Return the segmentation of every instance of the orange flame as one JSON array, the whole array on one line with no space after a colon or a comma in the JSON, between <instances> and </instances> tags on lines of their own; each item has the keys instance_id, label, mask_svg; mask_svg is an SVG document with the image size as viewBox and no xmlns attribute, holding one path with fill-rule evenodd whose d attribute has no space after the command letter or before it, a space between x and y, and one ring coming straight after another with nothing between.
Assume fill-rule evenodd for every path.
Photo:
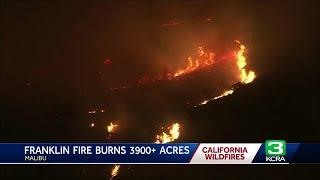
<instances>
[{"instance_id":1,"label":"orange flame","mask_svg":"<svg viewBox=\"0 0 320 180\"><path fill-rule=\"evenodd\" d=\"M135 86L145 84L159 81L164 80L173 80L178 78L179 77L207 67L219 62L220 61L215 61L215 53L213 52L208 52L203 49L203 47L198 47L198 56L194 57L189 56L187 59L187 65L184 67L177 70L173 72L168 72L170 73L160 75L156 77L152 77L144 76L140 78L134 83L133 83L118 87L113 87L109 89L113 91L124 89L131 88ZM226 57L223 57L219 60L222 60Z\"/></svg>"},{"instance_id":2,"label":"orange flame","mask_svg":"<svg viewBox=\"0 0 320 180\"><path fill-rule=\"evenodd\" d=\"M158 143L164 144L169 142L173 142L174 140L178 139L180 134L179 129L180 131L180 127L179 123L174 123L172 126L168 127L169 131L169 134L168 134L164 132L162 132L162 135L157 135L156 138L157 139L155 143L156 143L160 144Z\"/></svg>"},{"instance_id":3,"label":"orange flame","mask_svg":"<svg viewBox=\"0 0 320 180\"><path fill-rule=\"evenodd\" d=\"M228 90L224 92L220 95L213 98L213 100L214 100L227 96L231 94L233 94L234 90L232 89L230 90Z\"/></svg>"},{"instance_id":4,"label":"orange flame","mask_svg":"<svg viewBox=\"0 0 320 180\"><path fill-rule=\"evenodd\" d=\"M198 105L204 105L213 100L219 99L223 97L227 96L231 94L233 94L234 90L232 89L224 91L221 95L220 95L207 100L205 100L201 103Z\"/></svg>"},{"instance_id":5,"label":"orange flame","mask_svg":"<svg viewBox=\"0 0 320 180\"><path fill-rule=\"evenodd\" d=\"M115 131L116 127L120 126L116 124L113 124L111 121L110 125L107 126L107 129L108 133L113 133Z\"/></svg>"},{"instance_id":6,"label":"orange flame","mask_svg":"<svg viewBox=\"0 0 320 180\"><path fill-rule=\"evenodd\" d=\"M163 76L158 76L157 78L143 77L138 80L136 84L145 84L151 82L155 82L161 80L169 80L178 79L179 76L185 75L193 72L207 67L219 62L230 56L224 56L217 61L215 61L215 53L211 52L206 52L202 47L198 47L198 55L194 61L191 56L187 58L188 62L185 68L181 68L174 72L167 74ZM239 71L239 81L244 84L248 84L252 82L257 77L254 71L246 69L247 63L245 55L246 47L240 41L236 40L235 41L239 46L239 50L235 51L234 57ZM205 100L198 105L194 106L195 107L206 104L210 101L218 99L233 94L235 90L231 88L231 89L224 91L221 95ZM118 88L111 88L111 90L115 90L133 87L135 85L129 85ZM169 136L168 134L165 135Z\"/></svg>"},{"instance_id":7,"label":"orange flame","mask_svg":"<svg viewBox=\"0 0 320 180\"><path fill-rule=\"evenodd\" d=\"M115 164L112 169L111 171L111 175L110 180L111 180L120 173L119 172L120 165L117 165ZM112 121L108 127L107 125L107 129L109 133L113 133L115 129L115 127L119 126L115 124L113 124ZM109 138L111 137L111 134L108 135L110 135Z\"/></svg>"},{"instance_id":8,"label":"orange flame","mask_svg":"<svg viewBox=\"0 0 320 180\"><path fill-rule=\"evenodd\" d=\"M210 65L214 64L215 61L214 60L215 54L211 52L209 53L204 51L202 47L199 47L198 50L198 57L194 60L192 60L192 57L188 57L188 64L186 67L179 69L174 73L173 72L174 77L177 77L186 74L190 73L198 69L203 68Z\"/></svg>"},{"instance_id":9,"label":"orange flame","mask_svg":"<svg viewBox=\"0 0 320 180\"><path fill-rule=\"evenodd\" d=\"M120 165L114 165L114 166L111 171L111 175L110 180L111 180L116 176L118 175L119 171Z\"/></svg>"},{"instance_id":10,"label":"orange flame","mask_svg":"<svg viewBox=\"0 0 320 180\"><path fill-rule=\"evenodd\" d=\"M244 84L248 84L252 82L256 77L255 72L251 70L248 73L247 70L245 68L247 64L245 55L245 46L238 41L239 40L235 40L236 43L239 44L239 50L235 52L235 55L238 69L240 70L240 76L239 74L240 82ZM235 90L234 89L230 89L225 91L220 95L206 100L205 100L198 105L194 106L195 107L206 104L210 101L222 98L223 97L227 96L234 93Z\"/></svg>"},{"instance_id":11,"label":"orange flame","mask_svg":"<svg viewBox=\"0 0 320 180\"><path fill-rule=\"evenodd\" d=\"M238 68L240 71L240 82L246 84L251 83L256 77L255 72L251 70L248 73L247 70L245 68L247 64L246 59L246 57L244 55L245 51L245 47L244 45L239 42L241 41L235 40L236 43L240 45L240 49L236 52L237 64Z\"/></svg>"}]
</instances>

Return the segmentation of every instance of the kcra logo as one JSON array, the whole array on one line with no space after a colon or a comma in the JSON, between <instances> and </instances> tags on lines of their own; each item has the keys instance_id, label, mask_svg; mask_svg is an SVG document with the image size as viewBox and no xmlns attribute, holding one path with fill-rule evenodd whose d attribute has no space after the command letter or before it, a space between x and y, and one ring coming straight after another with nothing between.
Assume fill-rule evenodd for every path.
<instances>
[{"instance_id":1,"label":"kcra logo","mask_svg":"<svg viewBox=\"0 0 320 180\"><path fill-rule=\"evenodd\" d=\"M266 158L266 162L286 162L285 156L286 154L286 142L283 140L267 140L265 143L265 150Z\"/></svg>"}]
</instances>

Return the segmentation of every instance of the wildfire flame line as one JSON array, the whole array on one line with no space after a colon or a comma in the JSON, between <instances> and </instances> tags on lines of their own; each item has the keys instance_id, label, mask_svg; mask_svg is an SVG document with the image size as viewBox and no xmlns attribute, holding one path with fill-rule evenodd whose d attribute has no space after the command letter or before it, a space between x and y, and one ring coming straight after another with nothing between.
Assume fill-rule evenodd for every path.
<instances>
[{"instance_id":1,"label":"wildfire flame line","mask_svg":"<svg viewBox=\"0 0 320 180\"><path fill-rule=\"evenodd\" d=\"M113 91L130 88L140 85L159 81L164 80L175 80L182 76L193 72L198 70L203 69L221 61L225 59L225 57L221 57L217 62L215 59L216 56L214 52L209 52L205 51L203 47L199 46L198 49L197 56L195 57L189 56L187 59L187 65L184 67L180 68L176 71L165 74L163 74L157 77L152 77L144 76L140 78L134 83L133 83L118 87L113 87L109 89Z\"/></svg>"},{"instance_id":2,"label":"wildfire flame line","mask_svg":"<svg viewBox=\"0 0 320 180\"><path fill-rule=\"evenodd\" d=\"M207 100L205 100L198 105L194 106L195 107L199 106L200 105L204 105L213 100L219 99L234 93L234 90L232 89L228 90L227 90L220 95Z\"/></svg>"},{"instance_id":3,"label":"wildfire flame line","mask_svg":"<svg viewBox=\"0 0 320 180\"><path fill-rule=\"evenodd\" d=\"M186 67L179 69L174 73L174 77L176 77L190 73L198 69L205 68L203 67L209 66L213 64L214 64L215 60L214 61L215 55L215 54L211 52L209 53L204 51L203 48L204 47L198 47L198 58L194 60L192 60L192 56L188 57L188 64Z\"/></svg>"},{"instance_id":4,"label":"wildfire flame line","mask_svg":"<svg viewBox=\"0 0 320 180\"><path fill-rule=\"evenodd\" d=\"M113 87L109 89L112 91L124 89L131 88L140 85L144 84L151 83L163 80L175 80L184 75L189 74L195 71L200 70L218 63L226 58L224 56L216 60L216 54L213 52L209 52L205 51L203 47L199 46L197 56L194 57L190 56L187 59L187 66L180 68L176 71L161 75L157 77L152 77L144 76L140 78L134 83L130 83L126 85L118 87ZM249 71L245 68L247 64L245 54L246 48L240 41L236 40L235 41L239 46L239 50L235 52L234 56L236 60L237 65L240 72L239 78L240 78L239 82L246 84L250 83L254 80L256 76L254 71Z\"/></svg>"}]
</instances>

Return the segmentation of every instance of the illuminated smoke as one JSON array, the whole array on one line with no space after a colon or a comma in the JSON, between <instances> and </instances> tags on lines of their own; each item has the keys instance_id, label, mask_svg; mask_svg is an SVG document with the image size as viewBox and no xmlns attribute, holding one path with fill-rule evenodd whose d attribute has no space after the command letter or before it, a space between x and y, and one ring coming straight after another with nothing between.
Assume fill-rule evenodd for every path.
<instances>
[{"instance_id":1,"label":"illuminated smoke","mask_svg":"<svg viewBox=\"0 0 320 180\"><path fill-rule=\"evenodd\" d=\"M156 142L154 143L159 143L164 144L169 142L173 142L175 140L179 138L180 132L179 133L180 128L180 124L178 123L174 123L173 125L167 128L168 130L169 128L169 133L167 134L166 132L162 132L162 134L161 135L157 135L156 138Z\"/></svg>"}]
</instances>

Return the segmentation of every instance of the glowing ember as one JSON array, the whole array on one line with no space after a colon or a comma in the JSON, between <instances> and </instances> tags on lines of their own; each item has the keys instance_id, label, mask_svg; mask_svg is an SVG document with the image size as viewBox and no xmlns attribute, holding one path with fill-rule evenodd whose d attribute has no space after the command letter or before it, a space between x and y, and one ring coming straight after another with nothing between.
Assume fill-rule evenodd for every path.
<instances>
[{"instance_id":1,"label":"glowing ember","mask_svg":"<svg viewBox=\"0 0 320 180\"><path fill-rule=\"evenodd\" d=\"M109 65L113 62L109 59L105 59L103 63L106 65Z\"/></svg>"},{"instance_id":2,"label":"glowing ember","mask_svg":"<svg viewBox=\"0 0 320 180\"><path fill-rule=\"evenodd\" d=\"M179 22L174 21L172 22L162 24L162 27L171 27L176 26L180 24Z\"/></svg>"},{"instance_id":3,"label":"glowing ember","mask_svg":"<svg viewBox=\"0 0 320 180\"><path fill-rule=\"evenodd\" d=\"M120 165L114 165L114 166L111 171L111 175L110 180L114 178L114 177L118 175L119 171Z\"/></svg>"},{"instance_id":4,"label":"glowing ember","mask_svg":"<svg viewBox=\"0 0 320 180\"><path fill-rule=\"evenodd\" d=\"M95 109L88 111L88 114L95 114L100 112L103 113L105 112L105 109Z\"/></svg>"},{"instance_id":5,"label":"glowing ember","mask_svg":"<svg viewBox=\"0 0 320 180\"><path fill-rule=\"evenodd\" d=\"M240 49L236 52L237 64L238 68L240 71L240 82L246 84L251 83L255 78L256 77L255 72L250 70L248 73L246 69L245 68L247 63L246 62L246 57L244 56L245 50L245 46L242 44L237 40L235 40L236 43L240 45Z\"/></svg>"},{"instance_id":6,"label":"glowing ember","mask_svg":"<svg viewBox=\"0 0 320 180\"><path fill-rule=\"evenodd\" d=\"M127 89L131 87L131 85L126 85L128 86L114 87L110 88L111 91L114 91L123 89Z\"/></svg>"},{"instance_id":7,"label":"glowing ember","mask_svg":"<svg viewBox=\"0 0 320 180\"><path fill-rule=\"evenodd\" d=\"M91 114L95 114L96 112L96 110L92 110L87 113Z\"/></svg>"},{"instance_id":8,"label":"glowing ember","mask_svg":"<svg viewBox=\"0 0 320 180\"><path fill-rule=\"evenodd\" d=\"M107 129L108 133L113 133L115 130L117 126L118 128L118 125L117 124L113 124L111 121L110 125L107 126Z\"/></svg>"},{"instance_id":9,"label":"glowing ember","mask_svg":"<svg viewBox=\"0 0 320 180\"><path fill-rule=\"evenodd\" d=\"M179 129L180 131L180 127L179 123L175 123L171 126L167 128L169 129L169 134L168 134L164 132L162 132L162 135L157 135L156 138L157 139L155 143L159 143L163 144L165 143L172 142L177 139L178 139L180 134Z\"/></svg>"},{"instance_id":10,"label":"glowing ember","mask_svg":"<svg viewBox=\"0 0 320 180\"><path fill-rule=\"evenodd\" d=\"M29 87L31 87L33 85L29 82L28 81L25 85Z\"/></svg>"}]
</instances>

